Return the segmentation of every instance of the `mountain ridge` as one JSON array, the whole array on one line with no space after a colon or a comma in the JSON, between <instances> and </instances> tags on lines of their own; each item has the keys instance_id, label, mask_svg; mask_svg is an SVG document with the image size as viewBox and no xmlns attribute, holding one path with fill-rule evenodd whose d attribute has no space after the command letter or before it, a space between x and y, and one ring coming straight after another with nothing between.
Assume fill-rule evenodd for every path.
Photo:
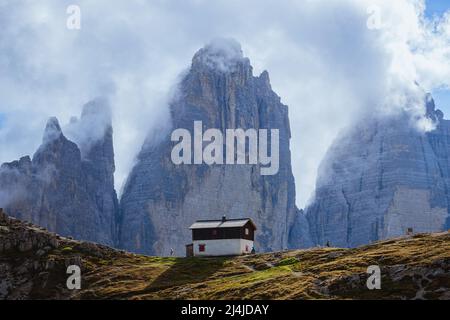
<instances>
[{"instance_id":1,"label":"mountain ridge","mask_svg":"<svg viewBox=\"0 0 450 320\"><path fill-rule=\"evenodd\" d=\"M32 158L26 156L17 161L3 164L0 169L0 193L7 197L2 200L2 205L14 216L37 224L67 236L113 245L116 241L116 217L118 210L118 202L114 187L114 164L113 133L109 115L103 117L103 113L108 111L109 107L101 100L93 100L84 106L80 120L72 121L67 130L72 135L77 132L76 143L66 138L57 119L53 117L48 120L43 135L42 143ZM86 127L92 128L86 133Z\"/></svg>"},{"instance_id":2,"label":"mountain ridge","mask_svg":"<svg viewBox=\"0 0 450 320\"><path fill-rule=\"evenodd\" d=\"M400 236L408 232L438 232L450 229L450 199L448 191L450 187L450 121L444 120L442 111L436 109L433 99L428 95L425 102L427 117L436 122L436 129L428 132L422 132L411 126L410 120L406 114L379 118L369 118L343 133L333 144L322 161L318 177L314 200L305 210L304 222L307 220L313 243L323 245L328 242L339 247L353 247L388 238Z\"/></svg>"},{"instance_id":3,"label":"mountain ridge","mask_svg":"<svg viewBox=\"0 0 450 320\"><path fill-rule=\"evenodd\" d=\"M184 246L191 242L190 225L198 219L217 219L225 215L230 218L251 217L259 228L255 246L260 252L312 247L329 243L342 247L353 247L410 232L432 232L450 229L450 121L444 119L443 111L437 110L431 96L427 96L425 106L427 118L437 124L436 130L421 134L411 127L411 116L368 117L343 134L330 148L320 167L314 201L304 209L298 209L295 202L296 188L292 170L290 144L291 134L288 108L272 89L268 71L255 76L249 59L245 57L239 43L230 39L216 39L199 50L193 57L189 71L183 74L177 93L169 103L171 127L148 136L129 175L119 202L114 185L115 168L111 111L106 99L99 98L85 104L80 118L72 118L69 125L61 129L57 118L50 118L45 128L42 144L32 158L27 156L3 165L0 170L0 202L13 216L33 222L65 235L106 244L145 254L169 255L173 248L178 256L184 255ZM262 165L175 165L170 157L174 143L170 138L170 130L181 128L192 134L196 122L202 123L202 130L213 128L223 132L228 129L278 129L280 133L280 157L278 174L271 176L260 176Z\"/></svg>"}]
</instances>

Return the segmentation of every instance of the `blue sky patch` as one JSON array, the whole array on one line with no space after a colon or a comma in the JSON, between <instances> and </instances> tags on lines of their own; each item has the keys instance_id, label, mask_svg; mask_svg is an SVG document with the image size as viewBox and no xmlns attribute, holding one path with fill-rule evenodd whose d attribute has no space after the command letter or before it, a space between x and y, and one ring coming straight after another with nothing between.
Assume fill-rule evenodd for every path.
<instances>
[{"instance_id":1,"label":"blue sky patch","mask_svg":"<svg viewBox=\"0 0 450 320\"><path fill-rule=\"evenodd\" d=\"M6 115L4 113L0 113L0 128L1 130L4 125L6 121Z\"/></svg>"},{"instance_id":2,"label":"blue sky patch","mask_svg":"<svg viewBox=\"0 0 450 320\"><path fill-rule=\"evenodd\" d=\"M426 13L427 17L432 17L435 15L441 15L445 12L450 9L450 3L446 0L427 0L426 3Z\"/></svg>"},{"instance_id":3,"label":"blue sky patch","mask_svg":"<svg viewBox=\"0 0 450 320\"><path fill-rule=\"evenodd\" d=\"M450 90L446 89L436 89L438 90L433 90L432 95L435 101L436 107L440 109L444 112L446 120L450 117ZM442 0L426 0L426 17L431 18L434 16L439 16L443 14L450 9L450 1Z\"/></svg>"},{"instance_id":4,"label":"blue sky patch","mask_svg":"<svg viewBox=\"0 0 450 320\"><path fill-rule=\"evenodd\" d=\"M432 91L432 95L434 100L437 108L441 109L444 113L445 114L445 118L448 119L450 118L450 90L446 89L440 89Z\"/></svg>"}]
</instances>

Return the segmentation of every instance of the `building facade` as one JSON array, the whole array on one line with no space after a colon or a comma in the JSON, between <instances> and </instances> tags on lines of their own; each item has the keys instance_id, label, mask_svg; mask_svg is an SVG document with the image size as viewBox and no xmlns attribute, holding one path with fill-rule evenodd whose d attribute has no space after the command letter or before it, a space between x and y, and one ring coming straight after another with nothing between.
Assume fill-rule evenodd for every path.
<instances>
[{"instance_id":1,"label":"building facade","mask_svg":"<svg viewBox=\"0 0 450 320\"><path fill-rule=\"evenodd\" d=\"M192 244L186 245L186 256L226 256L248 254L254 252L254 239L256 227L252 220L248 218L242 219L227 219L223 216L222 220L201 220L194 223L190 228L192 231Z\"/></svg>"}]
</instances>

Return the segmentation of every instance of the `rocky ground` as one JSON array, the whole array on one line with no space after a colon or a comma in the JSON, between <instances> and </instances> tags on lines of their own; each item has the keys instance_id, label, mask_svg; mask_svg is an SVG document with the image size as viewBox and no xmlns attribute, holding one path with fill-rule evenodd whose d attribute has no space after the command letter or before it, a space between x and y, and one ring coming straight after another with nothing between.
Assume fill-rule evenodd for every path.
<instances>
[{"instance_id":1,"label":"rocky ground","mask_svg":"<svg viewBox=\"0 0 450 320\"><path fill-rule=\"evenodd\" d=\"M355 249L320 248L236 257L212 258L169 258L153 257L131 254L100 245L63 238L38 227L8 217L0 211L0 299L375 299L450 299L450 233L421 234L379 242ZM73 264L80 265L82 274L82 289L70 291L66 286L66 267ZM380 265L382 276L380 290L367 290L367 267L371 265Z\"/></svg>"}]
</instances>

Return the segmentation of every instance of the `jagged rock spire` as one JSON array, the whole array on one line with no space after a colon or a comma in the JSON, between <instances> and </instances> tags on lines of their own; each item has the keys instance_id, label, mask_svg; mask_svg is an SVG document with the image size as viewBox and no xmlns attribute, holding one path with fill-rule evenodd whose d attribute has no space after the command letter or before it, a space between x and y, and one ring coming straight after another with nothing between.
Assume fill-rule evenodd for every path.
<instances>
[{"instance_id":1,"label":"jagged rock spire","mask_svg":"<svg viewBox=\"0 0 450 320\"><path fill-rule=\"evenodd\" d=\"M219 38L212 41L194 55L192 62L192 68L206 68L216 70L222 72L233 72L241 65L250 66L249 60L243 56L243 53L240 45L236 40L232 39Z\"/></svg>"},{"instance_id":2,"label":"jagged rock spire","mask_svg":"<svg viewBox=\"0 0 450 320\"><path fill-rule=\"evenodd\" d=\"M148 254L167 255L170 248L174 248L177 255L183 255L185 245L192 239L188 227L198 219L219 219L224 215L233 218L251 217L258 225L257 246L259 251L281 250L287 247L290 227L295 217L295 187L291 167L289 146L290 132L287 106L281 104L280 99L270 88L268 72L254 78L249 59L244 57L241 47L236 41L219 39L210 43L195 54L190 71L184 76L179 85L179 94L170 105L172 127L193 130L194 121L202 121L204 128L216 128L223 131L234 128L249 129L280 129L280 169L278 175L261 177L258 165L184 165L176 166L171 160L171 151L173 144L170 140L170 131L163 141L148 148L143 148L125 186L121 202L121 247L129 250Z\"/></svg>"},{"instance_id":3,"label":"jagged rock spire","mask_svg":"<svg viewBox=\"0 0 450 320\"><path fill-rule=\"evenodd\" d=\"M0 205L7 202L7 210L14 216L40 225L60 234L84 240L89 240L110 245L116 244L116 222L118 207L118 202L114 186L114 156L111 123L111 114L108 108L103 104L95 101L85 105L80 121L71 121L70 125L64 129L66 133L80 139L74 142L65 137L58 121L55 117L49 118L44 131L43 143L35 153L32 160L28 157L4 166L4 170L0 174ZM80 150L84 150L88 156L83 157ZM6 194L8 199L1 198Z\"/></svg>"},{"instance_id":4,"label":"jagged rock spire","mask_svg":"<svg viewBox=\"0 0 450 320\"><path fill-rule=\"evenodd\" d=\"M52 117L48 119L44 132L43 139L43 144L45 144L53 141L61 137L62 135L62 131L57 118L56 117Z\"/></svg>"},{"instance_id":5,"label":"jagged rock spire","mask_svg":"<svg viewBox=\"0 0 450 320\"><path fill-rule=\"evenodd\" d=\"M81 151L83 158L89 157L92 152L92 149L100 145L108 139L109 144L108 149L112 149L112 121L111 108L108 100L102 97L98 97L90 101L84 105L80 119L72 117L70 124L65 128L68 138L77 144Z\"/></svg>"}]
</instances>

